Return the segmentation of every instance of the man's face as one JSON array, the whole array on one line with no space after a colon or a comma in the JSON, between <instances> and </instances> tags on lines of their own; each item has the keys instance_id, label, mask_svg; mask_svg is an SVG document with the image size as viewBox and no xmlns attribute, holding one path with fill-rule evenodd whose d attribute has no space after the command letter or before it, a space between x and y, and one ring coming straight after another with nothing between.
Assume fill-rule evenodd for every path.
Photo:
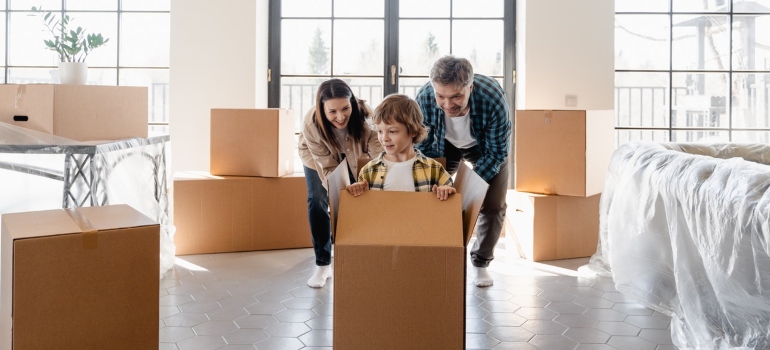
<instances>
[{"instance_id":1,"label":"man's face","mask_svg":"<svg viewBox=\"0 0 770 350\"><path fill-rule=\"evenodd\" d=\"M469 111L469 100L473 85L469 84L465 86L459 87L455 85L445 85L437 83L433 83L433 86L437 105L444 111L447 116L452 117L465 116Z\"/></svg>"}]
</instances>

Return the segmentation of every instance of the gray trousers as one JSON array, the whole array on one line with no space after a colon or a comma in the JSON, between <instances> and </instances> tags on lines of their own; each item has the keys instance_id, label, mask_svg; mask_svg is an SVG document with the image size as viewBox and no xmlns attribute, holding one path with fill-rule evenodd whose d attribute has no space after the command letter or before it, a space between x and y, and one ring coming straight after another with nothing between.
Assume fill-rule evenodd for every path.
<instances>
[{"instance_id":1,"label":"gray trousers","mask_svg":"<svg viewBox=\"0 0 770 350\"><path fill-rule=\"evenodd\" d=\"M490 180L485 199L481 207L476 227L476 240L470 252L472 264L477 267L487 267L494 258L494 250L500 236L503 226L507 207L506 200L509 172L508 159L500 167L499 173ZM445 154L447 165L447 171L454 174L457 170L461 161L467 161L474 165L481 155L476 146L469 149L458 149L448 141L445 141Z\"/></svg>"}]
</instances>

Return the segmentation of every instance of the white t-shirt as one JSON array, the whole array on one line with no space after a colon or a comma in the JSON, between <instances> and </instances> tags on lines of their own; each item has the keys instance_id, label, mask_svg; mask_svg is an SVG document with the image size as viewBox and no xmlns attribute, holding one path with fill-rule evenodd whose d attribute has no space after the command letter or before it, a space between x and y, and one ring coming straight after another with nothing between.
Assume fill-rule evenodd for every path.
<instances>
[{"instance_id":1,"label":"white t-shirt","mask_svg":"<svg viewBox=\"0 0 770 350\"><path fill-rule=\"evenodd\" d=\"M455 117L444 116L445 122L445 138L456 147L459 149L468 149L478 144L471 134L471 122L470 117L467 115Z\"/></svg>"},{"instance_id":2,"label":"white t-shirt","mask_svg":"<svg viewBox=\"0 0 770 350\"><path fill-rule=\"evenodd\" d=\"M339 129L335 127L332 127L333 134L334 134L339 144L342 149L342 153L345 153L346 140L347 134L347 128L343 129Z\"/></svg>"},{"instance_id":3,"label":"white t-shirt","mask_svg":"<svg viewBox=\"0 0 770 350\"><path fill-rule=\"evenodd\" d=\"M402 162L392 162L386 159L382 159L387 167L387 171L383 185L383 190L388 191L399 191L414 192L415 190L413 173L412 168L416 159L416 155L412 159Z\"/></svg>"}]
</instances>

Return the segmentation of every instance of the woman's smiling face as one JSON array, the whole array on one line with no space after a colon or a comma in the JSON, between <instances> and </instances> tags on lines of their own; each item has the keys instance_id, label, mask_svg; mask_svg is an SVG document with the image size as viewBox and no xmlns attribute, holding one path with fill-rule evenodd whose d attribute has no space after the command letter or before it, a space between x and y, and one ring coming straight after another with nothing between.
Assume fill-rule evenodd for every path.
<instances>
[{"instance_id":1,"label":"woman's smiling face","mask_svg":"<svg viewBox=\"0 0 770 350\"><path fill-rule=\"evenodd\" d=\"M323 106L326 118L330 121L333 126L338 129L346 129L352 110L350 102L348 98L335 98L325 101Z\"/></svg>"}]
</instances>

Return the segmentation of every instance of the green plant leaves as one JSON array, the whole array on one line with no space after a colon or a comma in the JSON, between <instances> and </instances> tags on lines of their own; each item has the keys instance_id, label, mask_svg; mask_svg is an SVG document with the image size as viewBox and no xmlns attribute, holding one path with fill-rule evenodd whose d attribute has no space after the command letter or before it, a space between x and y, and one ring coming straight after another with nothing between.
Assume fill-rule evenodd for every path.
<instances>
[{"instance_id":1,"label":"green plant leaves","mask_svg":"<svg viewBox=\"0 0 770 350\"><path fill-rule=\"evenodd\" d=\"M44 11L42 7L32 6L32 11L37 13L42 16L42 19L46 27L54 39L44 39L44 43L47 49L57 52L62 62L84 62L89 53L94 49L106 44L109 40L104 38L101 33L91 34L87 34L85 29L79 26L73 30L68 28L69 22L74 19L66 14L62 15L60 21L55 13L48 11Z\"/></svg>"}]
</instances>

